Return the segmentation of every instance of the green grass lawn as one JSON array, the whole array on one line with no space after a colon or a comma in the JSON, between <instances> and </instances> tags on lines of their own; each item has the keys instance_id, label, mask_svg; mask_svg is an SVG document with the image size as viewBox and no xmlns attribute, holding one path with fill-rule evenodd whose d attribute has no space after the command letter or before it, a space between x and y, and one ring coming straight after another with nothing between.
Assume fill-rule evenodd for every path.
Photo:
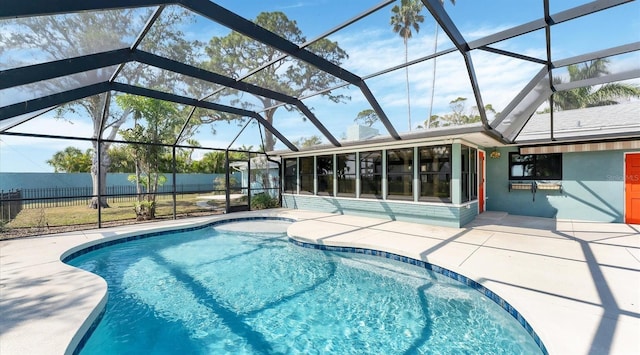
<instances>
[{"instance_id":1,"label":"green grass lawn","mask_svg":"<svg viewBox=\"0 0 640 355\"><path fill-rule=\"evenodd\" d=\"M17 228L65 226L89 224L97 224L98 216L98 210L89 208L85 205L77 206L54 207L40 208L23 208L16 218L7 224L5 228ZM196 201L206 201L208 205L220 209L224 209L225 201L215 201L197 200L198 194L176 195L176 213L180 215L188 214L206 211L210 211L210 208L203 208L196 205ZM128 201L126 202L109 202L110 208L102 208L102 221L107 222L116 221L135 220L134 202ZM172 198L163 197L156 200L156 217L165 217L173 215L173 202Z\"/></svg>"}]
</instances>

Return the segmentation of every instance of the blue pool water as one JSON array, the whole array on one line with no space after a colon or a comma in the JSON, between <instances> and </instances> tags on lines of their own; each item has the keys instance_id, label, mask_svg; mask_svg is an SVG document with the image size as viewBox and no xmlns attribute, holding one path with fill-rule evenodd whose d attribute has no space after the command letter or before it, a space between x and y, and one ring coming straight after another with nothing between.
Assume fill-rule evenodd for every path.
<instances>
[{"instance_id":1,"label":"blue pool water","mask_svg":"<svg viewBox=\"0 0 640 355\"><path fill-rule=\"evenodd\" d=\"M70 260L70 264L100 275L107 280L109 296L104 316L81 350L80 354L412 354L472 353L477 354L541 354L540 349L517 321L496 304L475 290L446 277L412 265L374 256L322 251L299 247L289 242L285 234L245 233L216 231L213 227L121 243L90 252Z\"/></svg>"}]
</instances>

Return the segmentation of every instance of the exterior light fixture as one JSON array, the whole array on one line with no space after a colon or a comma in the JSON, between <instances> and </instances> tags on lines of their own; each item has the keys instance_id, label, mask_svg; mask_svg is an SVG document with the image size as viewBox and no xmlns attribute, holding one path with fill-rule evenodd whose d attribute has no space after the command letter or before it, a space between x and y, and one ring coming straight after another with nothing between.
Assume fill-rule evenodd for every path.
<instances>
[{"instance_id":1,"label":"exterior light fixture","mask_svg":"<svg viewBox=\"0 0 640 355\"><path fill-rule=\"evenodd\" d=\"M490 154L490 158L495 159L499 159L501 157L501 153L494 148L494 149Z\"/></svg>"}]
</instances>

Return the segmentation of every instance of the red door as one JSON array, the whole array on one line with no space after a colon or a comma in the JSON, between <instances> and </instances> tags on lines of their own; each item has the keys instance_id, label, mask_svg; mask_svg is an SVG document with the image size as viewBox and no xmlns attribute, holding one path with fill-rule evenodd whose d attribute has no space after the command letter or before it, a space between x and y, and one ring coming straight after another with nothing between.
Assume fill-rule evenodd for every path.
<instances>
[{"instance_id":1,"label":"red door","mask_svg":"<svg viewBox=\"0 0 640 355\"><path fill-rule=\"evenodd\" d=\"M625 223L636 224L640 224L640 154L627 154L625 158L625 189L626 195L625 199L626 203L625 210Z\"/></svg>"},{"instance_id":2,"label":"red door","mask_svg":"<svg viewBox=\"0 0 640 355\"><path fill-rule=\"evenodd\" d=\"M484 212L485 208L485 152L479 150L478 152L479 170L478 168L479 176L478 197L479 213Z\"/></svg>"}]
</instances>

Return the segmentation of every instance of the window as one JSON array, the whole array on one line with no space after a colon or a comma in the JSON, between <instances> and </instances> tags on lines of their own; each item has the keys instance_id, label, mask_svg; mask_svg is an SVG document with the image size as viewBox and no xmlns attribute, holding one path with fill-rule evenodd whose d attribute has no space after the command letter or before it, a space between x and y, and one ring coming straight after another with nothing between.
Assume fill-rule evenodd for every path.
<instances>
[{"instance_id":1,"label":"window","mask_svg":"<svg viewBox=\"0 0 640 355\"><path fill-rule=\"evenodd\" d=\"M382 185L382 151L374 151L372 152L366 152L360 153L360 171L361 193L361 197L376 198L382 198L382 193L381 189Z\"/></svg>"},{"instance_id":2,"label":"window","mask_svg":"<svg viewBox=\"0 0 640 355\"><path fill-rule=\"evenodd\" d=\"M420 184L420 200L430 200L447 202L451 202L451 191L450 187L451 175L451 145L443 146L425 147L419 148Z\"/></svg>"},{"instance_id":3,"label":"window","mask_svg":"<svg viewBox=\"0 0 640 355\"><path fill-rule=\"evenodd\" d=\"M356 153L351 153L349 154L336 154L336 162L337 182L338 186L337 195L341 196L356 197Z\"/></svg>"},{"instance_id":4,"label":"window","mask_svg":"<svg viewBox=\"0 0 640 355\"><path fill-rule=\"evenodd\" d=\"M477 199L477 166L476 161L477 149L461 145L461 202L466 202Z\"/></svg>"},{"instance_id":5,"label":"window","mask_svg":"<svg viewBox=\"0 0 640 355\"><path fill-rule=\"evenodd\" d=\"M509 153L509 180L534 180L538 179L543 180L562 180L562 154L543 154L521 155L517 153Z\"/></svg>"},{"instance_id":6,"label":"window","mask_svg":"<svg viewBox=\"0 0 640 355\"><path fill-rule=\"evenodd\" d=\"M300 165L300 193L310 194L314 194L314 171L315 173L314 164L314 157L299 157Z\"/></svg>"},{"instance_id":7,"label":"window","mask_svg":"<svg viewBox=\"0 0 640 355\"><path fill-rule=\"evenodd\" d=\"M318 195L333 195L333 155L328 155L324 156L320 156L316 157L316 163L317 181L318 185L317 192Z\"/></svg>"},{"instance_id":8,"label":"window","mask_svg":"<svg viewBox=\"0 0 640 355\"><path fill-rule=\"evenodd\" d=\"M388 197L392 198L413 199L413 191L412 187L413 183L413 148L408 148L406 149L397 149L387 151L387 175Z\"/></svg>"},{"instance_id":9,"label":"window","mask_svg":"<svg viewBox=\"0 0 640 355\"><path fill-rule=\"evenodd\" d=\"M291 159L284 159L284 193L297 193L297 158Z\"/></svg>"},{"instance_id":10,"label":"window","mask_svg":"<svg viewBox=\"0 0 640 355\"><path fill-rule=\"evenodd\" d=\"M478 197L478 165L477 160L478 156L477 149L473 148L470 148L470 177L469 181L470 187L469 192L470 190L470 200L476 200Z\"/></svg>"}]
</instances>

